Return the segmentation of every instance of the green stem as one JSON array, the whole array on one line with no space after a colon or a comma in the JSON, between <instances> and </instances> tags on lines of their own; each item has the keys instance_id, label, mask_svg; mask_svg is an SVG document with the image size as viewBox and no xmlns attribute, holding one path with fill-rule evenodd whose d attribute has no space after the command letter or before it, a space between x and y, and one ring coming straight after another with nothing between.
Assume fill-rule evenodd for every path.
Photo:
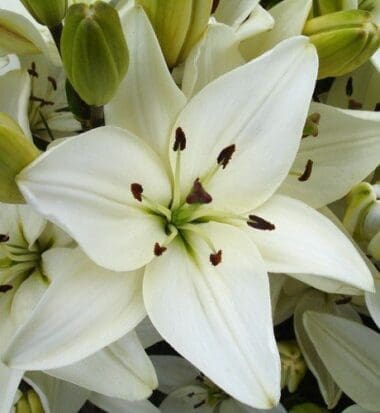
<instances>
[{"instance_id":1,"label":"green stem","mask_svg":"<svg viewBox=\"0 0 380 413\"><path fill-rule=\"evenodd\" d=\"M90 120L89 125L91 129L97 128L105 125L104 114L104 107L102 106L90 106Z\"/></svg>"}]
</instances>

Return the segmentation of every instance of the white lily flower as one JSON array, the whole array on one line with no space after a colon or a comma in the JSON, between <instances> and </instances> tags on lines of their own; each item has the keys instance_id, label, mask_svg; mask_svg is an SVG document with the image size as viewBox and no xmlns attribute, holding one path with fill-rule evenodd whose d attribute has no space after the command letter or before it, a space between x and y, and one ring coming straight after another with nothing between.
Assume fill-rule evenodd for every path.
<instances>
[{"instance_id":1,"label":"white lily flower","mask_svg":"<svg viewBox=\"0 0 380 413\"><path fill-rule=\"evenodd\" d=\"M107 412L112 413L160 413L160 410L156 408L153 404L146 400L134 402L127 401L115 398L111 398L97 393L92 393L89 398L90 402L95 405Z\"/></svg>"},{"instance_id":2,"label":"white lily flower","mask_svg":"<svg viewBox=\"0 0 380 413\"><path fill-rule=\"evenodd\" d=\"M149 23L141 9L132 9L127 26L136 39L130 42L131 63L125 84L134 85L124 97L119 93L108 116L119 124L127 124L129 131L110 127L100 128L66 141L46 153L18 176L18 183L25 197L42 213L67 230L95 262L113 270L122 271L144 268L143 292L145 305L152 322L162 336L220 387L243 403L266 409L277 404L279 396L280 366L272 329L267 271L312 274L363 289L373 289L373 283L366 267L350 243L328 220L301 202L273 194L286 176L296 154L317 71L315 50L304 37L290 39L262 57L225 75L207 86L182 109L185 99L173 84ZM7 360L14 367L53 366L61 362L53 342L46 342L47 326L53 334L55 323L43 303L28 325L34 327L21 329L9 350ZM29 344L36 339L44 346L44 353ZM283 111L290 103L294 109L284 116ZM70 332L65 330L65 343L70 341ZM104 300L114 303L111 292ZM118 294L126 293L118 284Z\"/></svg>"}]
</instances>

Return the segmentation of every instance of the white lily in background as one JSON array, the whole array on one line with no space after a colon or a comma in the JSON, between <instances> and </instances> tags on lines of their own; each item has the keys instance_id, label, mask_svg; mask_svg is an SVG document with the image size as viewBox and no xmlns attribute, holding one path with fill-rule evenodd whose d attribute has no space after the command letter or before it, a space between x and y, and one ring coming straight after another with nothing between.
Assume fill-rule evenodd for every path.
<instances>
[{"instance_id":1,"label":"white lily in background","mask_svg":"<svg viewBox=\"0 0 380 413\"><path fill-rule=\"evenodd\" d=\"M221 388L246 405L269 408L277 404L280 391L280 365L272 328L267 270L313 275L321 288L331 279L361 289L373 289L373 283L367 268L350 243L327 219L302 203L274 193L288 173L297 151L317 71L315 50L304 37L290 39L260 58L229 73L208 85L183 108L186 99L173 83L150 25L141 9L132 9L126 18L131 58L126 84L133 85L123 97L120 93L108 110L108 121L126 125L129 130L106 127L69 139L46 153L18 176L18 183L25 197L42 213L67 230L96 263L120 271L144 268L143 286L144 302L151 320L161 335ZM62 362L62 355L57 352L58 341L45 339L57 329L54 319L44 306L49 301L43 300L27 326L19 331L8 350L6 360L14 367L42 366L53 368ZM44 346L43 352L29 344L36 340ZM283 112L291 103L293 111ZM117 285L118 294L126 293ZM114 300L111 292L105 299ZM78 312L83 304L75 303Z\"/></svg>"},{"instance_id":2,"label":"white lily in background","mask_svg":"<svg viewBox=\"0 0 380 413\"><path fill-rule=\"evenodd\" d=\"M305 328L321 359L333 378L348 396L362 407L372 411L380 411L380 399L378 393L380 386L380 356L378 351L380 343L380 334L357 322L332 315L311 311L305 313L303 319Z\"/></svg>"},{"instance_id":3,"label":"white lily in background","mask_svg":"<svg viewBox=\"0 0 380 413\"><path fill-rule=\"evenodd\" d=\"M192 413L196 412L205 413L255 413L264 412L264 410L259 410L243 404L235 400L220 389L187 361L177 356L151 356L152 360L157 372L160 384L159 390L168 395L163 402L159 405L161 413ZM287 411L280 405L268 411L269 413L284 413Z\"/></svg>"}]
</instances>

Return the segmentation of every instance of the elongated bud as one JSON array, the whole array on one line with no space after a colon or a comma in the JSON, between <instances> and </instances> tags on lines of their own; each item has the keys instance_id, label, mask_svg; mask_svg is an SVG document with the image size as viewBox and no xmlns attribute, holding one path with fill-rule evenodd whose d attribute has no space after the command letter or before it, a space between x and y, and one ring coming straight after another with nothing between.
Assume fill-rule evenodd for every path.
<instances>
[{"instance_id":1,"label":"elongated bud","mask_svg":"<svg viewBox=\"0 0 380 413\"><path fill-rule=\"evenodd\" d=\"M368 183L364 182L357 185L350 193L347 198L347 208L344 216L343 223L359 244L366 250L367 254L376 260L380 260L380 184L371 185Z\"/></svg>"},{"instance_id":2,"label":"elongated bud","mask_svg":"<svg viewBox=\"0 0 380 413\"><path fill-rule=\"evenodd\" d=\"M303 379L306 373L307 368L301 352L296 342L294 341L283 341L277 343L281 360L281 389L287 387L291 394L297 390L300 383Z\"/></svg>"},{"instance_id":3,"label":"elongated bud","mask_svg":"<svg viewBox=\"0 0 380 413\"><path fill-rule=\"evenodd\" d=\"M15 413L44 413L44 410L39 397L35 391L33 390L28 390L26 394L22 395L21 397L15 405Z\"/></svg>"},{"instance_id":4,"label":"elongated bud","mask_svg":"<svg viewBox=\"0 0 380 413\"><path fill-rule=\"evenodd\" d=\"M54 27L58 25L64 18L66 14L67 10L68 0L21 0L22 3L29 12L34 18L38 22L43 25L50 27Z\"/></svg>"},{"instance_id":5,"label":"elongated bud","mask_svg":"<svg viewBox=\"0 0 380 413\"><path fill-rule=\"evenodd\" d=\"M366 62L379 47L379 28L373 23L371 14L369 12L360 10L348 10L329 14L314 18L306 22L304 27L303 34L309 36L311 41L317 48L319 59L319 72L318 77L323 78L331 76L341 76L354 70Z\"/></svg>"},{"instance_id":6,"label":"elongated bud","mask_svg":"<svg viewBox=\"0 0 380 413\"><path fill-rule=\"evenodd\" d=\"M68 77L75 90L86 103L93 106L102 106L111 100L127 71L129 61L127 45L123 33L118 13L113 7L102 1L98 1L89 6L83 3L72 5L68 11L62 35L61 48L63 63Z\"/></svg>"},{"instance_id":7,"label":"elongated bud","mask_svg":"<svg viewBox=\"0 0 380 413\"><path fill-rule=\"evenodd\" d=\"M350 0L313 0L313 13L314 17L315 17L336 12L346 10L350 8Z\"/></svg>"},{"instance_id":8,"label":"elongated bud","mask_svg":"<svg viewBox=\"0 0 380 413\"><path fill-rule=\"evenodd\" d=\"M0 202L11 203L24 203L24 199L17 187L15 179L18 173L34 160L39 154L37 148L24 136L22 131L14 120L4 113L0 113Z\"/></svg>"},{"instance_id":9,"label":"elongated bud","mask_svg":"<svg viewBox=\"0 0 380 413\"><path fill-rule=\"evenodd\" d=\"M155 31L161 46L164 55L168 65L171 68L184 61L189 53L191 49L200 38L206 29L212 8L213 0L137 0L137 3L143 7L149 18Z\"/></svg>"}]
</instances>

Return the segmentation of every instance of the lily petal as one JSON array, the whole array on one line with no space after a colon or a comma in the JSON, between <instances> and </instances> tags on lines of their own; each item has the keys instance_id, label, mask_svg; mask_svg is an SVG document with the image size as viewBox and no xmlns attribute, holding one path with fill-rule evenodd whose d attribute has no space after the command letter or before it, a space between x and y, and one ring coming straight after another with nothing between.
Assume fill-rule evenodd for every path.
<instances>
[{"instance_id":1,"label":"lily petal","mask_svg":"<svg viewBox=\"0 0 380 413\"><path fill-rule=\"evenodd\" d=\"M348 293L355 293L355 289L373 291L373 280L371 274L362 258L348 238L327 218L302 202L280 195L275 195L265 204L256 210L254 214L264 218L275 225L275 229L271 231L248 230L251 237L255 242L264 259L269 272L296 274L298 279L307 283L312 282L314 287L337 293L344 293L346 287L349 287ZM324 283L324 279L340 282L339 290L331 291L331 287L337 288L337 283ZM309 274L303 278L302 274Z\"/></svg>"},{"instance_id":2,"label":"lily petal","mask_svg":"<svg viewBox=\"0 0 380 413\"><path fill-rule=\"evenodd\" d=\"M147 196L162 205L168 205L171 197L170 183L163 166L157 155L142 141L129 133L118 128L106 127L93 130L76 137L67 139L45 153L20 173L17 179L19 187L28 201L42 214L61 227L76 240L83 249L97 264L116 271L136 270L154 258L153 249L156 242L161 242L166 236L159 218L147 213L133 197L130 184L137 183L142 185Z\"/></svg>"},{"instance_id":3,"label":"lily petal","mask_svg":"<svg viewBox=\"0 0 380 413\"><path fill-rule=\"evenodd\" d=\"M319 355L337 383L348 396L363 407L372 411L378 411L380 407L380 400L378 396L378 390L380 386L380 355L378 350L380 345L380 334L358 323L334 316L315 312L307 312L304 316L304 325Z\"/></svg>"},{"instance_id":4,"label":"lily petal","mask_svg":"<svg viewBox=\"0 0 380 413\"><path fill-rule=\"evenodd\" d=\"M314 103L311 107L310 113L316 113L321 114L318 137L310 137L303 139L292 170L297 171L303 171L308 160L313 160L313 166L310 178L306 182L299 181L297 176L290 174L281 187L280 192L303 201L315 208L319 208L345 196L354 186L366 178L378 165L380 157L380 113L362 111L344 110L321 104Z\"/></svg>"},{"instance_id":5,"label":"lily petal","mask_svg":"<svg viewBox=\"0 0 380 413\"><path fill-rule=\"evenodd\" d=\"M376 292L372 293L367 293L365 294L365 298L367 306L372 318L378 327L380 328L380 278L376 279L375 280L375 286Z\"/></svg>"},{"instance_id":6,"label":"lily petal","mask_svg":"<svg viewBox=\"0 0 380 413\"><path fill-rule=\"evenodd\" d=\"M263 7L258 4L253 11L247 20L237 29L236 34L239 40L242 41L253 37L261 33L269 31L273 28L275 23L273 17Z\"/></svg>"},{"instance_id":7,"label":"lily petal","mask_svg":"<svg viewBox=\"0 0 380 413\"><path fill-rule=\"evenodd\" d=\"M217 164L217 159L222 150L234 144L236 150L227 167L220 170L207 186L207 190L213 197L212 208L232 209L236 212L245 212L264 202L277 188L286 176L295 157L299 145L306 116L306 109L310 100L316 76L317 66L317 56L314 48L305 37L297 37L284 42L263 56L224 75L208 85L190 101L177 120L176 127L181 127L187 137L187 146L181 158L181 186L183 198L187 196L195 180L208 174ZM172 150L172 164L176 163L176 155ZM290 105L294 108L289 113L283 110Z\"/></svg>"},{"instance_id":8,"label":"lily petal","mask_svg":"<svg viewBox=\"0 0 380 413\"><path fill-rule=\"evenodd\" d=\"M90 402L95 405L106 411L114 413L160 413L160 410L155 407L154 405L147 401L132 402L118 399L114 398L110 398L96 393L92 393L89 399Z\"/></svg>"},{"instance_id":9,"label":"lily petal","mask_svg":"<svg viewBox=\"0 0 380 413\"><path fill-rule=\"evenodd\" d=\"M9 413L11 410L17 390L23 376L24 372L20 370L11 369L6 366L0 362L0 413Z\"/></svg>"},{"instance_id":10,"label":"lily petal","mask_svg":"<svg viewBox=\"0 0 380 413\"><path fill-rule=\"evenodd\" d=\"M136 333L131 332L113 344L89 357L74 364L62 368L44 371L48 374L53 376L107 396L125 399L132 401L146 399L151 395L153 389L157 387L158 383L153 366L137 337Z\"/></svg>"},{"instance_id":11,"label":"lily petal","mask_svg":"<svg viewBox=\"0 0 380 413\"><path fill-rule=\"evenodd\" d=\"M189 385L180 388L168 395L160 406L160 410L164 413L192 413L195 411L198 413L214 413L214 407L207 404L208 393L206 389L200 386L196 385Z\"/></svg>"},{"instance_id":12,"label":"lily petal","mask_svg":"<svg viewBox=\"0 0 380 413\"><path fill-rule=\"evenodd\" d=\"M175 240L161 258L155 260L147 266L144 281L144 300L149 315L153 323L162 336L180 353L220 387L233 396L247 404L264 408L272 407L277 404L280 393L280 375L279 358L273 335L270 302L269 283L264 266L255 246L242 231L232 226L209 223L203 227L214 244L222 247L222 262L214 267L209 260L210 250L206 243L197 236L186 233L187 249L181 240Z\"/></svg>"},{"instance_id":13,"label":"lily petal","mask_svg":"<svg viewBox=\"0 0 380 413\"><path fill-rule=\"evenodd\" d=\"M4 355L5 363L18 369L25 365L25 370L41 370L61 367L83 359L123 336L135 327L145 316L141 295L142 272L114 273L97 266L78 249L57 249L50 250L43 255L43 272L53 280L51 285L26 324L16 334Z\"/></svg>"},{"instance_id":14,"label":"lily petal","mask_svg":"<svg viewBox=\"0 0 380 413\"><path fill-rule=\"evenodd\" d=\"M220 407L219 413L286 413L286 411L282 405L280 404L277 406L271 409L267 410L255 409L249 406L244 405L240 403L233 399L230 399L223 402L222 403Z\"/></svg>"},{"instance_id":15,"label":"lily petal","mask_svg":"<svg viewBox=\"0 0 380 413\"><path fill-rule=\"evenodd\" d=\"M229 0L220 0L214 16L219 22L223 23L232 27L236 29L247 19L259 3L259 0L237 0L233 2Z\"/></svg>"},{"instance_id":16,"label":"lily petal","mask_svg":"<svg viewBox=\"0 0 380 413\"><path fill-rule=\"evenodd\" d=\"M127 75L119 87L115 97L105 108L106 120L107 124L121 127L127 129L146 141L163 159L167 159L168 139L172 127L178 114L187 101L173 80L168 69L157 39L148 19L141 7L135 7L120 15L130 54L130 62Z\"/></svg>"}]
</instances>

